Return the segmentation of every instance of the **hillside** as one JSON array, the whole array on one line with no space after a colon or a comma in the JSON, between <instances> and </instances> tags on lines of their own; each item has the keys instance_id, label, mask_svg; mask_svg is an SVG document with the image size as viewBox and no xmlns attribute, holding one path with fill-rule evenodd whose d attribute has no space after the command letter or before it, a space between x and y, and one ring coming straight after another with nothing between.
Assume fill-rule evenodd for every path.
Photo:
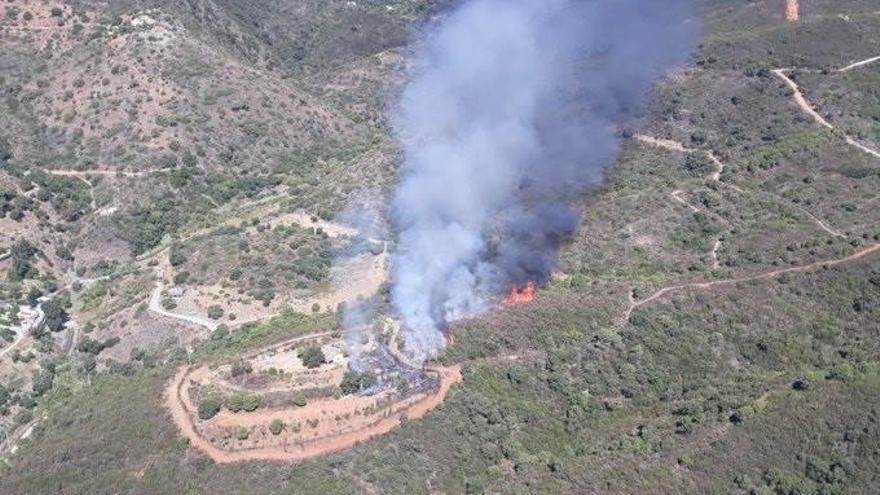
<instances>
[{"instance_id":1,"label":"hillside","mask_svg":"<svg viewBox=\"0 0 880 495\"><path fill-rule=\"evenodd\" d=\"M452 323L448 348L423 370L409 364L394 322L377 321L379 339L361 345L388 349L404 376L372 397L365 382L388 377L344 376L350 362L339 307L365 300L389 307L389 257L398 241L383 222L401 154L385 113L404 80L412 30L445 11L450 2L438 1L185 0L70 1L10 0L0 8L0 256L0 357L1 493L780 493L874 493L880 488L880 337L880 14L873 0L801 0L796 21L786 20L785 2L773 0L704 1L702 39L688 65L671 73L653 90L651 107L618 130L623 148L601 184L580 199L583 223L565 245L554 277L528 303L500 305L486 315ZM364 212L372 213L373 224L354 221ZM377 410L391 420L368 423Z\"/></svg>"}]
</instances>

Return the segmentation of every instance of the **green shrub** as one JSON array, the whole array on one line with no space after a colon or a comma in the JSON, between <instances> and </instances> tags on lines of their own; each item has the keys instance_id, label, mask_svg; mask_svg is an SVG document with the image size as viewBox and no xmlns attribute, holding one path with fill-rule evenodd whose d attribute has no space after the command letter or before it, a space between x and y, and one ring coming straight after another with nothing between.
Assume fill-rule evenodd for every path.
<instances>
[{"instance_id":1,"label":"green shrub","mask_svg":"<svg viewBox=\"0 0 880 495\"><path fill-rule=\"evenodd\" d=\"M272 434L278 436L284 429L285 425L283 421L279 419L275 419L269 424L269 429Z\"/></svg>"},{"instance_id":2,"label":"green shrub","mask_svg":"<svg viewBox=\"0 0 880 495\"><path fill-rule=\"evenodd\" d=\"M252 372L252 366L249 361L240 360L235 362L231 366L231 374L234 378L244 374Z\"/></svg>"},{"instance_id":3,"label":"green shrub","mask_svg":"<svg viewBox=\"0 0 880 495\"><path fill-rule=\"evenodd\" d=\"M208 308L207 314L210 319L216 320L222 318L224 311L222 307L218 305L213 305Z\"/></svg>"},{"instance_id":4,"label":"green shrub","mask_svg":"<svg viewBox=\"0 0 880 495\"><path fill-rule=\"evenodd\" d=\"M180 249L180 247L176 246L172 249L169 259L170 264L175 267L179 266L186 262L187 258L184 253Z\"/></svg>"},{"instance_id":5,"label":"green shrub","mask_svg":"<svg viewBox=\"0 0 880 495\"><path fill-rule=\"evenodd\" d=\"M238 440L243 441L248 439L250 434L250 430L249 429L245 427L241 427L237 432L236 436Z\"/></svg>"},{"instance_id":6,"label":"green shrub","mask_svg":"<svg viewBox=\"0 0 880 495\"><path fill-rule=\"evenodd\" d=\"M205 420L211 419L213 417L219 412L222 402L220 398L215 396L208 396L199 403L198 410L198 415L200 419Z\"/></svg>"},{"instance_id":7,"label":"green shrub","mask_svg":"<svg viewBox=\"0 0 880 495\"><path fill-rule=\"evenodd\" d=\"M368 388L375 383L375 375L370 372L359 372L350 368L344 374L340 387L343 394L347 395L356 393Z\"/></svg>"},{"instance_id":8,"label":"green shrub","mask_svg":"<svg viewBox=\"0 0 880 495\"><path fill-rule=\"evenodd\" d=\"M298 356L306 367L310 369L316 368L325 363L325 356L319 346L309 346L302 349L298 352Z\"/></svg>"},{"instance_id":9,"label":"green shrub","mask_svg":"<svg viewBox=\"0 0 880 495\"><path fill-rule=\"evenodd\" d=\"M259 408L261 401L259 397L253 394L239 393L241 394L236 394L230 397L226 400L226 408L235 413L242 411L251 412Z\"/></svg>"}]
</instances>

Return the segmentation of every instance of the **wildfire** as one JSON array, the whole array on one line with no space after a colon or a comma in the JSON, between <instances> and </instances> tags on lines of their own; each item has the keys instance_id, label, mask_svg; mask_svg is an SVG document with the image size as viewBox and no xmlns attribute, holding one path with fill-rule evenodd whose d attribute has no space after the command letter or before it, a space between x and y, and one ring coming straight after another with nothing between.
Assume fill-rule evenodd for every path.
<instances>
[{"instance_id":1,"label":"wildfire","mask_svg":"<svg viewBox=\"0 0 880 495\"><path fill-rule=\"evenodd\" d=\"M527 303L533 300L536 289L536 284L533 282L529 282L523 286L514 285L511 289L510 293L502 300L505 305L513 305Z\"/></svg>"}]
</instances>

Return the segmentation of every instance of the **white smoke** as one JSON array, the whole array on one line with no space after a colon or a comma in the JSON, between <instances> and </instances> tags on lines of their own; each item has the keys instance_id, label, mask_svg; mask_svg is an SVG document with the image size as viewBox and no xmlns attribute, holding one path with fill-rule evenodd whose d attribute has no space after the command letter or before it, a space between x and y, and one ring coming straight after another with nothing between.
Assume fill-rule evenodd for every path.
<instances>
[{"instance_id":1,"label":"white smoke","mask_svg":"<svg viewBox=\"0 0 880 495\"><path fill-rule=\"evenodd\" d=\"M393 305L404 323L407 348L426 358L444 346L444 323L485 310L498 293L527 280L544 281L555 263L559 244L576 229L579 216L573 206L586 189L599 182L617 150L618 141L613 132L615 124L632 117L643 104L652 82L688 56L697 22L688 19L690 0L474 0L467 1L424 34L424 43L415 56L415 69L394 117L395 129L404 147L403 176L392 205L392 218L400 239L394 259Z\"/></svg>"}]
</instances>

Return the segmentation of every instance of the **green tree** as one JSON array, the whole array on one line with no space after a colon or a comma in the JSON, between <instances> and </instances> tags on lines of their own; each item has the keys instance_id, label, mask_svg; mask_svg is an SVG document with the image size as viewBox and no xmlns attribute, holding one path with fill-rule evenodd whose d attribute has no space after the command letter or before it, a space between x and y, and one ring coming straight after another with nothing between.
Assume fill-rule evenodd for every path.
<instances>
[{"instance_id":1,"label":"green tree","mask_svg":"<svg viewBox=\"0 0 880 495\"><path fill-rule=\"evenodd\" d=\"M169 257L169 261L172 266L176 267L181 265L187 261L187 257L181 250L180 246L174 246Z\"/></svg>"},{"instance_id":2,"label":"green tree","mask_svg":"<svg viewBox=\"0 0 880 495\"><path fill-rule=\"evenodd\" d=\"M42 306L45 316L45 325L48 330L52 332L58 332L62 330L65 324L69 319L69 315L60 302L54 299L46 301Z\"/></svg>"},{"instance_id":3,"label":"green tree","mask_svg":"<svg viewBox=\"0 0 880 495\"><path fill-rule=\"evenodd\" d=\"M54 383L55 373L53 368L42 368L35 373L32 386L33 391L36 396L41 396L50 390Z\"/></svg>"},{"instance_id":4,"label":"green tree","mask_svg":"<svg viewBox=\"0 0 880 495\"><path fill-rule=\"evenodd\" d=\"M24 240L20 240L13 245L11 249L11 265L9 275L12 280L22 280L27 278L31 278L36 275L36 271L32 265L32 259L38 251L28 241Z\"/></svg>"}]
</instances>

